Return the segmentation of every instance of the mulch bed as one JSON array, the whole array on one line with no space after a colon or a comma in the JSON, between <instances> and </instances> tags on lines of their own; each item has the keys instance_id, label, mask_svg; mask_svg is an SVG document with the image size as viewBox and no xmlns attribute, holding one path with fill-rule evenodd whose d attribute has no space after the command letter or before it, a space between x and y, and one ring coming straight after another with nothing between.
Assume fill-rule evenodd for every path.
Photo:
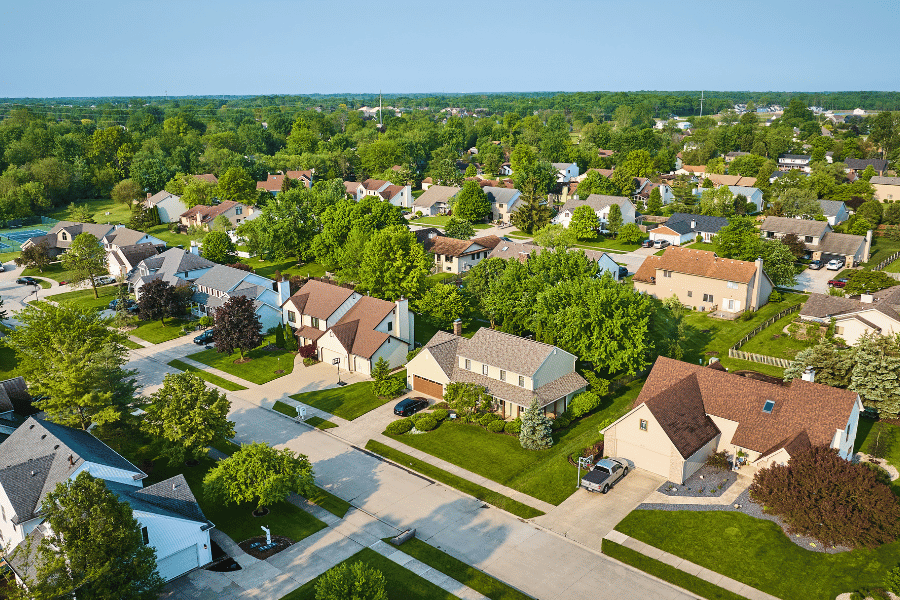
<instances>
[{"instance_id":1,"label":"mulch bed","mask_svg":"<svg viewBox=\"0 0 900 600\"><path fill-rule=\"evenodd\" d=\"M292 545L294 541L287 537L275 535L271 536L272 542L276 546L262 552L255 549L266 544L266 537L263 535L251 538L240 543L239 546L244 552L258 559L263 560L268 558ZM256 544L256 547L250 547Z\"/></svg>"}]
</instances>

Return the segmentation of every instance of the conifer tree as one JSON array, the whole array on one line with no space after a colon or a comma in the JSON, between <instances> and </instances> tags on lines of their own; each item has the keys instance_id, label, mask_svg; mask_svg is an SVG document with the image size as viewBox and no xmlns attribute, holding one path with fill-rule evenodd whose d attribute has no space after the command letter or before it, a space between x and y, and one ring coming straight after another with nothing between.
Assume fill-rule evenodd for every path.
<instances>
[{"instance_id":1,"label":"conifer tree","mask_svg":"<svg viewBox=\"0 0 900 600\"><path fill-rule=\"evenodd\" d=\"M531 450L540 450L549 448L553 442L551 433L552 429L550 419L544 415L538 404L536 397L522 416L522 420L520 436L520 442L523 448Z\"/></svg>"}]
</instances>

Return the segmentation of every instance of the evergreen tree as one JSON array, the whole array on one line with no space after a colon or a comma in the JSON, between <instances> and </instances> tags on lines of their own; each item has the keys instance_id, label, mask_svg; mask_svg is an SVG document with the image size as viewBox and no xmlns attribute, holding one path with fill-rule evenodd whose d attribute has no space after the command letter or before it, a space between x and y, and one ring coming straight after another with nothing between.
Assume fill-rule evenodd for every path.
<instances>
[{"instance_id":1,"label":"evergreen tree","mask_svg":"<svg viewBox=\"0 0 900 600\"><path fill-rule=\"evenodd\" d=\"M278 324L275 328L275 343L276 347L281 348L285 348L285 341L284 332L283 328Z\"/></svg>"},{"instance_id":2,"label":"evergreen tree","mask_svg":"<svg viewBox=\"0 0 900 600\"><path fill-rule=\"evenodd\" d=\"M284 346L285 350L292 351L296 351L298 348L298 341L293 329L287 324L285 324L283 333L284 339Z\"/></svg>"},{"instance_id":3,"label":"evergreen tree","mask_svg":"<svg viewBox=\"0 0 900 600\"><path fill-rule=\"evenodd\" d=\"M546 449L552 446L553 442L551 433L552 431L551 421L543 412L539 406L536 397L522 416L522 420L520 436L520 442L523 448L531 450L539 450Z\"/></svg>"},{"instance_id":4,"label":"evergreen tree","mask_svg":"<svg viewBox=\"0 0 900 600\"><path fill-rule=\"evenodd\" d=\"M865 333L857 342L855 349L855 364L851 378L850 389L859 393L865 406L878 412L881 418L896 419L900 413L900 359L900 339L895 336L887 336Z\"/></svg>"},{"instance_id":5,"label":"evergreen tree","mask_svg":"<svg viewBox=\"0 0 900 600\"><path fill-rule=\"evenodd\" d=\"M659 215L662 209L662 201L661 194L658 187L655 187L650 194L647 205L647 213L651 215Z\"/></svg>"}]
</instances>

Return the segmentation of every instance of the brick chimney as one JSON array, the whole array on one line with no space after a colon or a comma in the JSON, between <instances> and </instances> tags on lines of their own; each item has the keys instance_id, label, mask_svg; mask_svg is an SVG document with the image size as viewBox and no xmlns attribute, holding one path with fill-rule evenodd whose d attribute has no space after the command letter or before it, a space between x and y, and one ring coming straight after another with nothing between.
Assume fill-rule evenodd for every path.
<instances>
[{"instance_id":1,"label":"brick chimney","mask_svg":"<svg viewBox=\"0 0 900 600\"><path fill-rule=\"evenodd\" d=\"M453 334L459 336L463 335L462 334L462 320L460 319L456 319L453 323Z\"/></svg>"}]
</instances>

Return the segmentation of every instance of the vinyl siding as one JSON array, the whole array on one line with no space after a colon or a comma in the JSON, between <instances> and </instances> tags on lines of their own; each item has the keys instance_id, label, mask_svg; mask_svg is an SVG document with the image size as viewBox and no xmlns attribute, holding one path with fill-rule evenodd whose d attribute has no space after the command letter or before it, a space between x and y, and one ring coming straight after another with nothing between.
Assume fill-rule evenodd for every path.
<instances>
[{"instance_id":1,"label":"vinyl siding","mask_svg":"<svg viewBox=\"0 0 900 600\"><path fill-rule=\"evenodd\" d=\"M211 562L211 549L209 531L201 531L201 523L136 510L133 515L139 522L141 527L147 527L150 544L156 549L157 562L162 561L188 547L196 547L199 558L199 565L204 565ZM182 570L173 576L181 575L192 567L188 563Z\"/></svg>"},{"instance_id":2,"label":"vinyl siding","mask_svg":"<svg viewBox=\"0 0 900 600\"><path fill-rule=\"evenodd\" d=\"M553 351L538 368L533 377L534 388L539 388L575 370L575 356L558 348Z\"/></svg>"},{"instance_id":3,"label":"vinyl siding","mask_svg":"<svg viewBox=\"0 0 900 600\"><path fill-rule=\"evenodd\" d=\"M425 379L446 385L450 381L440 366L427 348L423 348L407 365L407 388L412 389L413 376L416 375L421 378Z\"/></svg>"}]
</instances>

